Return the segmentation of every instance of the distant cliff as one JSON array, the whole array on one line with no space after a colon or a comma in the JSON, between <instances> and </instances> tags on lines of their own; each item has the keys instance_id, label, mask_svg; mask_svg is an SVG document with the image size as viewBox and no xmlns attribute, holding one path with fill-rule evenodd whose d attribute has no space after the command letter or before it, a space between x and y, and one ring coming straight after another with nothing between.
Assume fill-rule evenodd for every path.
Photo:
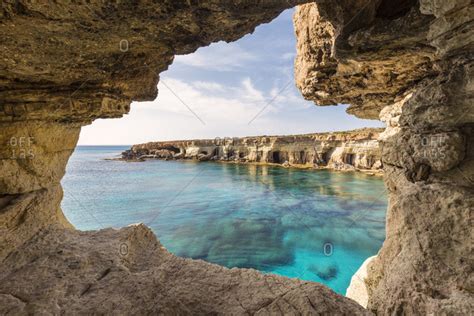
<instances>
[{"instance_id":1,"label":"distant cliff","mask_svg":"<svg viewBox=\"0 0 474 316\"><path fill-rule=\"evenodd\" d=\"M235 138L169 141L155 142L133 145L131 149L122 153L122 159L127 160L164 159L193 159L201 161L221 161L270 163L281 164L285 166L306 166L344 170L356 169L361 170L379 170L382 166L380 158L380 152L377 139L383 129L376 129L366 128L351 131L282 136L262 136Z\"/></svg>"}]
</instances>

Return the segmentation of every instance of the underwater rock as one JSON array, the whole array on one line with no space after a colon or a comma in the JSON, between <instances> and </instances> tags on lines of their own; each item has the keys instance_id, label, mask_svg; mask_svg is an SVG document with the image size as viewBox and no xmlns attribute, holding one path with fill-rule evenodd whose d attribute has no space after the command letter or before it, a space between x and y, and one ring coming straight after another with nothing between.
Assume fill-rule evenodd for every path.
<instances>
[{"instance_id":1,"label":"underwater rock","mask_svg":"<svg viewBox=\"0 0 474 316\"><path fill-rule=\"evenodd\" d=\"M309 270L320 278L326 281L332 280L332 279L336 278L339 270L337 266L335 265L328 266L321 268L320 268L316 265L312 265L307 269Z\"/></svg>"},{"instance_id":2,"label":"underwater rock","mask_svg":"<svg viewBox=\"0 0 474 316\"><path fill-rule=\"evenodd\" d=\"M51 227L42 230L0 262L2 281L0 285L0 314L28 314L31 309L40 314L108 314L112 311L118 311L122 314L209 315L223 314L230 315L266 315L278 313L287 314L297 311L302 314L322 314L329 310L337 314L369 315L363 308L351 300L335 293L321 284L262 273L252 269L230 269L203 261L180 258L164 249L151 230L141 224L118 229L105 229L98 231L81 232L77 230ZM41 286L31 286L36 282L40 282Z\"/></svg>"}]
</instances>

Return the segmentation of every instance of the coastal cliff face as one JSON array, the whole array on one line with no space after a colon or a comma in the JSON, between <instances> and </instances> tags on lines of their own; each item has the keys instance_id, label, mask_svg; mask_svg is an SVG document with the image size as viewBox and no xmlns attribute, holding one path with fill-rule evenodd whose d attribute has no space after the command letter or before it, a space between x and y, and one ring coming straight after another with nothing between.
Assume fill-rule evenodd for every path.
<instances>
[{"instance_id":1,"label":"coastal cliff face","mask_svg":"<svg viewBox=\"0 0 474 316\"><path fill-rule=\"evenodd\" d=\"M252 162L281 164L287 166L297 166L324 167L341 170L378 170L382 167L380 153L377 138L384 129L364 129L353 131L285 136L264 136L236 138L178 141L152 142L133 146L122 154L124 160L140 160L152 158L163 159L196 159L202 161L212 160L217 161Z\"/></svg>"},{"instance_id":2,"label":"coastal cliff face","mask_svg":"<svg viewBox=\"0 0 474 316\"><path fill-rule=\"evenodd\" d=\"M368 314L359 305L317 284L260 274L253 270L223 268L200 261L179 259L163 250L150 231L142 226L86 232L75 231L64 217L60 208L62 193L60 183L68 159L76 144L81 127L98 118L120 117L129 111L131 100L150 100L156 98L159 73L170 65L175 54L185 54L219 40L233 41L252 31L256 26L270 21L285 9L309 1L141 1L138 6L135 2L79 1L73 2L6 0L0 6L0 32L2 40L0 76L0 234L0 312L17 314L40 313L101 313L117 307L124 313L200 313L204 314L287 313ZM389 197L386 241L378 256L367 268L368 309L379 314L470 314L473 309L472 212L474 208L474 106L473 62L474 40L474 7L470 0L447 1L435 0L321 1L297 7L295 18L298 53L295 64L295 80L304 97L322 105L350 102L349 114L386 121L388 127L380 137L381 155Z\"/></svg>"}]
</instances>

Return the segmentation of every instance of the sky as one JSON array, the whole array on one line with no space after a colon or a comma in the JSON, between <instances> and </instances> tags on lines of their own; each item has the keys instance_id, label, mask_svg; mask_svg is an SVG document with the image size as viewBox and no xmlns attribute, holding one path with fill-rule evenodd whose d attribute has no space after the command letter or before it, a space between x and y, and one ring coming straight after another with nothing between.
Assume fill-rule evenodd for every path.
<instances>
[{"instance_id":1,"label":"sky","mask_svg":"<svg viewBox=\"0 0 474 316\"><path fill-rule=\"evenodd\" d=\"M293 74L296 43L292 22L293 8L283 12L272 22L258 26L255 31L232 43L220 42L199 49L192 54L176 56L173 63L166 72L161 73L157 99L150 102L132 102L130 113L119 119L99 119L82 129L78 145L128 145L153 141L167 140L236 137L260 135L281 135L346 130L367 127L379 127L384 126L379 121L359 119L346 113L347 105L319 107L303 98L295 85Z\"/></svg>"}]
</instances>

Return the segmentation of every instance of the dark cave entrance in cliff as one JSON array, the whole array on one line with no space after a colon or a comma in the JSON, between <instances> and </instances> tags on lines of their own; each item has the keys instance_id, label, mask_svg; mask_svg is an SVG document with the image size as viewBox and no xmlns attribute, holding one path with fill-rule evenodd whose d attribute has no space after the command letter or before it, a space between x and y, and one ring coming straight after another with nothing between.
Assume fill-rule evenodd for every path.
<instances>
[{"instance_id":1,"label":"dark cave entrance in cliff","mask_svg":"<svg viewBox=\"0 0 474 316\"><path fill-rule=\"evenodd\" d=\"M304 150L300 151L300 163L303 164L306 162L305 157L306 154Z\"/></svg>"},{"instance_id":2,"label":"dark cave entrance in cliff","mask_svg":"<svg viewBox=\"0 0 474 316\"><path fill-rule=\"evenodd\" d=\"M329 162L330 153L326 152L324 152L323 154L322 152L321 159L322 161L320 162L324 165L327 165Z\"/></svg>"},{"instance_id":3,"label":"dark cave entrance in cliff","mask_svg":"<svg viewBox=\"0 0 474 316\"><path fill-rule=\"evenodd\" d=\"M374 156L373 155L369 155L371 156L368 156L367 160L367 164L370 168L371 167L375 164L376 160Z\"/></svg>"},{"instance_id":4,"label":"dark cave entrance in cliff","mask_svg":"<svg viewBox=\"0 0 474 316\"><path fill-rule=\"evenodd\" d=\"M179 153L180 151L180 149L174 146L170 146L172 145L164 147L164 149L171 151L175 153Z\"/></svg>"},{"instance_id":5,"label":"dark cave entrance in cliff","mask_svg":"<svg viewBox=\"0 0 474 316\"><path fill-rule=\"evenodd\" d=\"M355 154L349 153L351 154L346 154L344 157L344 161L345 163L350 165L354 165L355 161Z\"/></svg>"},{"instance_id":6,"label":"dark cave entrance in cliff","mask_svg":"<svg viewBox=\"0 0 474 316\"><path fill-rule=\"evenodd\" d=\"M275 151L273 152L272 153L272 161L275 163L281 163L280 156L280 151Z\"/></svg>"}]
</instances>

